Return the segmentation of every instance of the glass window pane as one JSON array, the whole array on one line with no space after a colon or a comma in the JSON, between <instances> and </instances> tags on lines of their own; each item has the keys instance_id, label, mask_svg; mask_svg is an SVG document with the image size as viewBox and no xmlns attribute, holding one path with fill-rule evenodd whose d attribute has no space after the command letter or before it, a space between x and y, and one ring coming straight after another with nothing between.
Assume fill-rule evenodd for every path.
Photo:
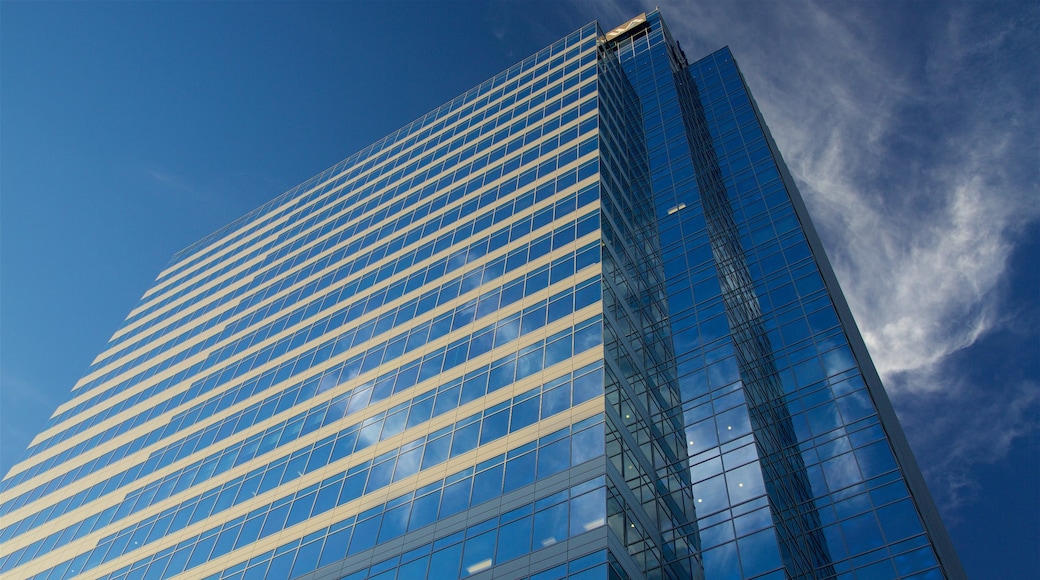
<instances>
[{"instance_id":1,"label":"glass window pane","mask_svg":"<svg viewBox=\"0 0 1040 580\"><path fill-rule=\"evenodd\" d=\"M591 492L579 496L570 500L570 535L574 536L601 526L605 524L606 508L606 488L600 488Z\"/></svg>"},{"instance_id":2,"label":"glass window pane","mask_svg":"<svg viewBox=\"0 0 1040 580\"><path fill-rule=\"evenodd\" d=\"M450 435L446 435L429 442L425 445L422 463L422 470L447 460L452 437Z\"/></svg>"},{"instance_id":3,"label":"glass window pane","mask_svg":"<svg viewBox=\"0 0 1040 580\"><path fill-rule=\"evenodd\" d=\"M437 513L442 491L438 490L434 492L415 499L413 503L408 526L408 531L412 531L433 522L437 519Z\"/></svg>"},{"instance_id":4,"label":"glass window pane","mask_svg":"<svg viewBox=\"0 0 1040 580\"><path fill-rule=\"evenodd\" d=\"M451 457L455 457L470 450L474 449L477 445L480 423L475 423L458 429L454 433L452 439Z\"/></svg>"},{"instance_id":5,"label":"glass window pane","mask_svg":"<svg viewBox=\"0 0 1040 580\"><path fill-rule=\"evenodd\" d=\"M496 533L494 529L465 541L462 564L462 577L472 575L491 567L493 562Z\"/></svg>"},{"instance_id":6,"label":"glass window pane","mask_svg":"<svg viewBox=\"0 0 1040 580\"><path fill-rule=\"evenodd\" d=\"M429 580L456 580L460 577L459 572L459 566L462 553L462 544L460 543L434 552L431 557L429 572Z\"/></svg>"},{"instance_id":7,"label":"glass window pane","mask_svg":"<svg viewBox=\"0 0 1040 580\"><path fill-rule=\"evenodd\" d=\"M533 541L534 550L552 545L567 538L568 529L567 516L567 504L563 503L538 512L534 516Z\"/></svg>"},{"instance_id":8,"label":"glass window pane","mask_svg":"<svg viewBox=\"0 0 1040 580\"><path fill-rule=\"evenodd\" d=\"M354 555L375 545L378 532L381 521L381 516L376 516L360 522L355 525L350 544L348 555Z\"/></svg>"},{"instance_id":9,"label":"glass window pane","mask_svg":"<svg viewBox=\"0 0 1040 580\"><path fill-rule=\"evenodd\" d=\"M439 518L443 518L468 508L472 479L469 478L444 487Z\"/></svg>"},{"instance_id":10,"label":"glass window pane","mask_svg":"<svg viewBox=\"0 0 1040 580\"><path fill-rule=\"evenodd\" d=\"M531 551L532 522L532 516L527 516L516 521L499 527L499 537L496 555L496 562L501 563L522 555Z\"/></svg>"},{"instance_id":11,"label":"glass window pane","mask_svg":"<svg viewBox=\"0 0 1040 580\"><path fill-rule=\"evenodd\" d=\"M385 512L382 519L382 525L380 529L378 542L383 542L401 535L406 531L410 515L411 503L406 504L392 509Z\"/></svg>"},{"instance_id":12,"label":"glass window pane","mask_svg":"<svg viewBox=\"0 0 1040 580\"><path fill-rule=\"evenodd\" d=\"M480 438L480 446L488 442L500 438L508 432L510 409L505 409L482 419L482 424Z\"/></svg>"},{"instance_id":13,"label":"glass window pane","mask_svg":"<svg viewBox=\"0 0 1040 580\"><path fill-rule=\"evenodd\" d=\"M502 494L502 481L504 466L502 464L481 472L475 475L474 480L471 505L475 505L492 498L497 497Z\"/></svg>"}]
</instances>

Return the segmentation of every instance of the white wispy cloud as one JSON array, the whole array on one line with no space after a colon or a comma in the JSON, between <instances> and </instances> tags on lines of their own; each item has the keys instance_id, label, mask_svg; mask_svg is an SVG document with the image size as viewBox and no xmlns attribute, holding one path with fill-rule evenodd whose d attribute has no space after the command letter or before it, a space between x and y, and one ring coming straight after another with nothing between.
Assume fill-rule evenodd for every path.
<instances>
[{"instance_id":1,"label":"white wispy cloud","mask_svg":"<svg viewBox=\"0 0 1040 580\"><path fill-rule=\"evenodd\" d=\"M857 83L860 102L843 102L841 120L827 133L810 136L809 145L792 155L824 228L830 231L835 264L882 375L930 368L952 353L969 346L998 322L1000 304L994 290L1004 273L1018 231L1037 216L1034 182L1015 182L1016 165L1032 162L1011 128L993 118L991 96L960 88L980 79L967 78L969 56L989 52L1000 54L1003 31L974 38L978 45L964 45L961 18L954 17L944 33L929 46L925 77L880 101L869 100L883 80L867 78ZM998 108L1001 112L1029 106L1026 97L990 84L1003 99ZM899 388L927 388L932 382L898 382ZM865 156L856 155L861 143L857 135L869 135ZM899 156L914 155L914 162Z\"/></svg>"},{"instance_id":2,"label":"white wispy cloud","mask_svg":"<svg viewBox=\"0 0 1040 580\"><path fill-rule=\"evenodd\" d=\"M993 403L991 387L948 376L947 361L987 333L1010 323L1000 288L1007 276L1007 263L1024 228L1039 218L1036 85L1027 63L1015 62L1015 55L1027 51L1038 31L1035 8L1016 14L996 14L979 4L921 4L897 6L875 3L729 2L687 4L665 7L668 24L692 58L729 44L801 189L876 364L905 419L942 407L945 418L910 434L920 453L945 458L928 468L942 504L956 504L971 486L968 465L1005 456L1012 440L1037 429L1035 385L1019 384L1011 394L1019 406ZM977 430L949 428L968 420ZM1012 12L1020 5L1005 3Z\"/></svg>"}]
</instances>

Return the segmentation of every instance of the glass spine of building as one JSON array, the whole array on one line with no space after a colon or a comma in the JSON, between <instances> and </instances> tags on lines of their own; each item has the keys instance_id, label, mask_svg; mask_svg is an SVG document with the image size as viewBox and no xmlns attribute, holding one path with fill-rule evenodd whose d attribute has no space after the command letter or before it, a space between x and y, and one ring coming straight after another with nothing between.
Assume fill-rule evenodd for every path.
<instances>
[{"instance_id":1,"label":"glass spine of building","mask_svg":"<svg viewBox=\"0 0 1040 580\"><path fill-rule=\"evenodd\" d=\"M656 11L606 33L592 23L175 255L0 486L0 574L11 579L306 578L958 578L962 572L794 185L727 49L690 64Z\"/></svg>"}]
</instances>

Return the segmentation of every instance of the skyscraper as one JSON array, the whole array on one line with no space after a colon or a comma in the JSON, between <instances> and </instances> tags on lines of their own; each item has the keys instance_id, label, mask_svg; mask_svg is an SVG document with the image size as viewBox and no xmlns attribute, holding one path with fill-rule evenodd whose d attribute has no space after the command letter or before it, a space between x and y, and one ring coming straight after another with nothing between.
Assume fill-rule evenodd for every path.
<instances>
[{"instance_id":1,"label":"skyscraper","mask_svg":"<svg viewBox=\"0 0 1040 580\"><path fill-rule=\"evenodd\" d=\"M655 11L605 33L592 23L174 256L0 488L0 573L18 578L316 578L519 577L558 578L957 577L960 568L790 177L727 49L690 64Z\"/></svg>"}]
</instances>

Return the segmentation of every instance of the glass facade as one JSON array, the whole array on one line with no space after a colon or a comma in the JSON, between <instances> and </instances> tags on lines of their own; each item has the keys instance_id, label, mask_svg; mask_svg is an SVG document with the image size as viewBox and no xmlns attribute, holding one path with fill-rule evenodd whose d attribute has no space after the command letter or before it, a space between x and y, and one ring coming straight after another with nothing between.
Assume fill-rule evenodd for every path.
<instances>
[{"instance_id":1,"label":"glass facade","mask_svg":"<svg viewBox=\"0 0 1040 580\"><path fill-rule=\"evenodd\" d=\"M655 11L606 33L592 23L175 255L0 487L0 575L21 578L351 578L953 578L962 573L791 180L727 49L690 64Z\"/></svg>"}]
</instances>

